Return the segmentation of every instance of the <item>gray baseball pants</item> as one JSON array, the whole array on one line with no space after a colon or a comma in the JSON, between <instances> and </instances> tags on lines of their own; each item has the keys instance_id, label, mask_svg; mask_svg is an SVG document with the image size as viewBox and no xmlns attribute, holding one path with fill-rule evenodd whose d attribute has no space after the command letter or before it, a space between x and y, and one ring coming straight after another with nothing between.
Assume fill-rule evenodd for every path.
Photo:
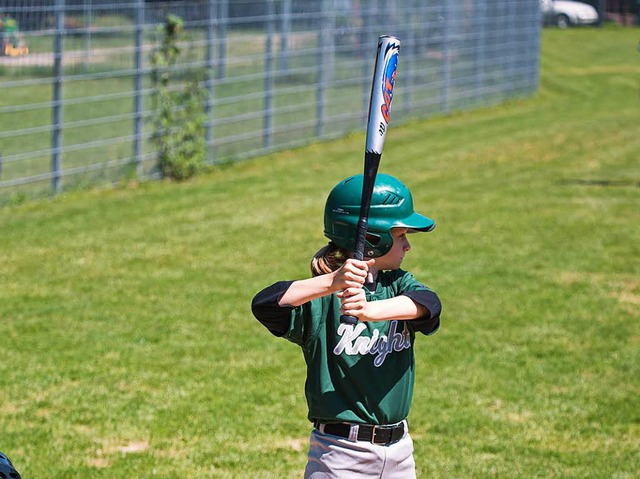
<instances>
[{"instance_id":1,"label":"gray baseball pants","mask_svg":"<svg viewBox=\"0 0 640 479\"><path fill-rule=\"evenodd\" d=\"M413 442L408 432L400 441L387 446L374 444L364 441L355 441L326 434L314 429L311 433L308 460L304 475L305 479L416 479L415 464L413 456Z\"/></svg>"}]
</instances>

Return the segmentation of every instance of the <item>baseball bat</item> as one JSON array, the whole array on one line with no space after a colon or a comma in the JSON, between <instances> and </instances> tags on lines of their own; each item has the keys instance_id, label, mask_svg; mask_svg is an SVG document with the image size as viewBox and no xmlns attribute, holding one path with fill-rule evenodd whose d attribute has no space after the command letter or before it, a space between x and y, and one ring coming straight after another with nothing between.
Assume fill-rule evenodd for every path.
<instances>
[{"instance_id":1,"label":"baseball bat","mask_svg":"<svg viewBox=\"0 0 640 479\"><path fill-rule=\"evenodd\" d=\"M390 117L390 108L393 96L400 45L400 40L392 36L383 35L379 37L369 105L364 160L364 173L360 212L356 230L354 258L358 260L363 260L365 255L365 244L369 213L375 181L382 153ZM357 318L346 315L341 315L341 322L349 324L357 324Z\"/></svg>"}]
</instances>

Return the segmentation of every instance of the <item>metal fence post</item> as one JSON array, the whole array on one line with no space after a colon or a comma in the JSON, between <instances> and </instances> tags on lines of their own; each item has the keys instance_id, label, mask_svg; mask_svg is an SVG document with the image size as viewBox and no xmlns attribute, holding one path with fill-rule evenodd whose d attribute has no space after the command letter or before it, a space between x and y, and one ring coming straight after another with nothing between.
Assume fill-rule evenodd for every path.
<instances>
[{"instance_id":1,"label":"metal fence post","mask_svg":"<svg viewBox=\"0 0 640 479\"><path fill-rule=\"evenodd\" d=\"M476 28L475 55L473 66L473 75L474 99L477 103L483 96L484 79L486 43L485 32L485 24L487 20L486 3L484 2L477 2L475 9L474 9L476 18L474 23Z\"/></svg>"},{"instance_id":2,"label":"metal fence post","mask_svg":"<svg viewBox=\"0 0 640 479\"><path fill-rule=\"evenodd\" d=\"M83 11L84 17L83 21L84 25L84 30L83 34L84 38L84 66L85 70L89 70L90 60L91 36L92 6L93 0L84 0L83 7Z\"/></svg>"},{"instance_id":3,"label":"metal fence post","mask_svg":"<svg viewBox=\"0 0 640 479\"><path fill-rule=\"evenodd\" d=\"M505 91L508 98L516 89L516 84L515 80L516 72L516 66L520 54L518 42L512 41L508 43L507 52L507 65L506 69L507 79ZM515 23L517 13L515 2L509 2L507 5L507 12L506 12L508 24L507 31L509 37L515 38L517 34Z\"/></svg>"},{"instance_id":4,"label":"metal fence post","mask_svg":"<svg viewBox=\"0 0 640 479\"><path fill-rule=\"evenodd\" d=\"M226 60L227 38L227 32L228 12L229 0L219 0L219 9L218 13L219 25L218 33L219 39L219 47L217 71L217 78L221 79L225 78L226 72Z\"/></svg>"},{"instance_id":5,"label":"metal fence post","mask_svg":"<svg viewBox=\"0 0 640 479\"><path fill-rule=\"evenodd\" d=\"M449 9L449 4L445 1L442 6L443 10L442 14L443 22L442 62L441 88L440 105L440 111L446 113L450 110L450 91L451 72L450 45L449 38L451 31L450 31L453 24Z\"/></svg>"},{"instance_id":6,"label":"metal fence post","mask_svg":"<svg viewBox=\"0 0 640 479\"><path fill-rule=\"evenodd\" d=\"M65 0L56 0L55 5L55 27L53 64L52 101L52 125L51 148L52 152L51 161L51 183L53 194L61 192L61 180L62 174L61 170L62 150L63 114L62 94L63 82L62 70L63 48L64 23L65 13Z\"/></svg>"},{"instance_id":7,"label":"metal fence post","mask_svg":"<svg viewBox=\"0 0 640 479\"><path fill-rule=\"evenodd\" d=\"M141 177L143 173L142 168L143 144L143 131L144 127L143 122L143 69L144 21L144 12L145 4L144 0L136 0L135 5L135 27L134 74L134 132L133 139L134 143L133 147L134 161L137 176Z\"/></svg>"},{"instance_id":8,"label":"metal fence post","mask_svg":"<svg viewBox=\"0 0 640 479\"><path fill-rule=\"evenodd\" d=\"M291 0L283 0L282 2L280 42L280 52L279 69L281 74L287 74L289 65L288 58L289 54L288 47L289 37L291 33Z\"/></svg>"},{"instance_id":9,"label":"metal fence post","mask_svg":"<svg viewBox=\"0 0 640 479\"><path fill-rule=\"evenodd\" d=\"M538 22L532 30L532 34L531 38L533 39L532 46L530 50L532 53L532 59L531 64L534 69L534 74L530 75L531 80L531 91L538 91L540 82L540 74L541 66L540 68L541 32L542 30L539 26ZM531 2L531 7L535 12L535 18L539 21L541 13L539 4Z\"/></svg>"},{"instance_id":10,"label":"metal fence post","mask_svg":"<svg viewBox=\"0 0 640 479\"><path fill-rule=\"evenodd\" d=\"M402 62L404 74L403 75L405 88L403 108L409 114L411 110L411 95L413 87L413 66L416 54L416 46L415 44L413 28L411 24L411 12L407 11L406 15L405 28L400 32L403 36L398 39L404 44L408 46L408 51L404 56L403 62Z\"/></svg>"},{"instance_id":11,"label":"metal fence post","mask_svg":"<svg viewBox=\"0 0 640 479\"><path fill-rule=\"evenodd\" d=\"M367 5L362 7L362 33L361 37L362 47L362 70L360 74L362 79L362 103L361 116L363 124L366 124L372 88L371 76L373 72L373 65L370 61L373 57L370 53L373 43L371 34L370 34L368 25L372 24L375 18L375 10L377 5L372 1Z\"/></svg>"},{"instance_id":12,"label":"metal fence post","mask_svg":"<svg viewBox=\"0 0 640 479\"><path fill-rule=\"evenodd\" d=\"M273 117L273 90L274 86L273 75L273 48L274 26L274 0L267 0L266 37L265 41L264 76L264 102L263 135L263 147L267 148L271 147L272 143L273 125L272 127Z\"/></svg>"},{"instance_id":13,"label":"metal fence post","mask_svg":"<svg viewBox=\"0 0 640 479\"><path fill-rule=\"evenodd\" d=\"M318 33L317 50L318 48L318 70L316 100L316 136L321 137L324 132L326 98L326 91L330 76L332 67L333 45L333 37L332 24L330 16L332 13L332 4L331 0L320 0L320 6L321 10L320 15L320 27Z\"/></svg>"},{"instance_id":14,"label":"metal fence post","mask_svg":"<svg viewBox=\"0 0 640 479\"><path fill-rule=\"evenodd\" d=\"M214 70L215 66L214 49L215 32L217 19L216 0L208 0L207 16L206 45L206 79L205 84L207 92L207 96L205 104L205 113L207 118L206 125L205 136L207 148L207 158L211 164L214 160L213 143L214 113L213 109L214 87Z\"/></svg>"},{"instance_id":15,"label":"metal fence post","mask_svg":"<svg viewBox=\"0 0 640 479\"><path fill-rule=\"evenodd\" d=\"M315 137L321 137L323 133L323 124L326 81L326 74L324 48L324 42L325 34L324 29L325 23L324 19L325 11L324 5L326 1L320 0L319 4L321 9L320 16L320 28L318 28L317 39L317 58L316 63L317 67L316 92L316 124Z\"/></svg>"},{"instance_id":16,"label":"metal fence post","mask_svg":"<svg viewBox=\"0 0 640 479\"><path fill-rule=\"evenodd\" d=\"M597 11L598 15L597 27L601 27L603 25L606 15L606 0L597 0L596 5L594 5Z\"/></svg>"}]
</instances>

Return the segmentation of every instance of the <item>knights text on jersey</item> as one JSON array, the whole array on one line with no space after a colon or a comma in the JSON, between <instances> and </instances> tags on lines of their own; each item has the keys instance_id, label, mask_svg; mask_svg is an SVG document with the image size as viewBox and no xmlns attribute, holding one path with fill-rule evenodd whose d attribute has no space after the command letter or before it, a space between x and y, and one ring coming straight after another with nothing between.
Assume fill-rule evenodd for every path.
<instances>
[{"instance_id":1,"label":"knights text on jersey","mask_svg":"<svg viewBox=\"0 0 640 479\"><path fill-rule=\"evenodd\" d=\"M414 346L415 332L410 321L395 320L376 322L360 322L355 325L340 323L340 302L335 294L311 301L291 310L289 331L283 336L302 347L307 365L307 377L305 392L309 408L309 419L324 422L340 421L373 424L393 424L404 420L408 415L413 393L415 374ZM399 270L379 273L375 291L366 291L368 301L388 299L410 291L429 290L407 272Z\"/></svg>"}]
</instances>

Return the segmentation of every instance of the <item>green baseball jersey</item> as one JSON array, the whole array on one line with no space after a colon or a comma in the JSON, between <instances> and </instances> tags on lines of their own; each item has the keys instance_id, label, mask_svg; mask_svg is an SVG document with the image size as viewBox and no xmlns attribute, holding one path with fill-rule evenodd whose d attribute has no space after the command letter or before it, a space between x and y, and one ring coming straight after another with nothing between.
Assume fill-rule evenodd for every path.
<instances>
[{"instance_id":1,"label":"green baseball jersey","mask_svg":"<svg viewBox=\"0 0 640 479\"><path fill-rule=\"evenodd\" d=\"M289 328L283 336L302 347L307 367L307 377L305 392L309 410L309 419L324 422L340 421L373 424L392 424L400 422L408 416L413 394L415 374L414 344L416 331L412 321L397 320L374 322L360 322L355 325L340 323L340 300L333 293L291 309L289 316ZM379 273L373 292L365 288L367 301L385 300L403 294L410 296L412 291L431 291L418 282L411 273L400 270ZM428 332L436 332L437 326Z\"/></svg>"}]
</instances>

